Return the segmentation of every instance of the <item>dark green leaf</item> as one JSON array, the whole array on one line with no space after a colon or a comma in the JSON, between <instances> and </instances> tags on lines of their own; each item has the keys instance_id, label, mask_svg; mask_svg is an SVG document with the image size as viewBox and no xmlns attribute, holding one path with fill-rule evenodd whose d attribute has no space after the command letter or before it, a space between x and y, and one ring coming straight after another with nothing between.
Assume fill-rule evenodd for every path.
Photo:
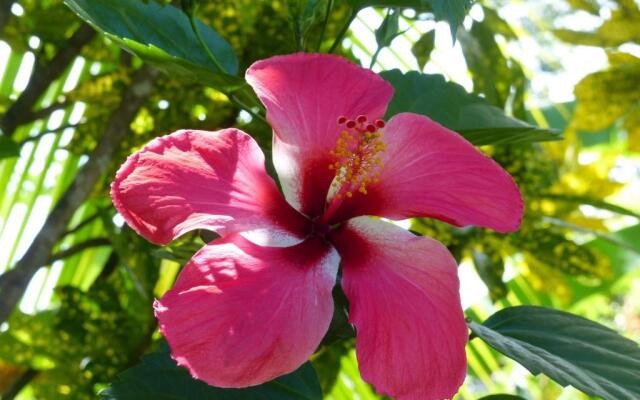
<instances>
[{"instance_id":1,"label":"dark green leaf","mask_svg":"<svg viewBox=\"0 0 640 400\"><path fill-rule=\"evenodd\" d=\"M420 39L414 43L411 50L417 61L417 62L421 71L429 60L432 52L435 46L435 30L432 30L422 35Z\"/></svg>"},{"instance_id":2,"label":"dark green leaf","mask_svg":"<svg viewBox=\"0 0 640 400\"><path fill-rule=\"evenodd\" d=\"M504 272L504 262L500 254L494 251L489 251L488 249L481 251L475 249L471 251L473 263L478 274L489 290L490 297L494 302L506 296L507 292L507 287L502 279Z\"/></svg>"},{"instance_id":3,"label":"dark green leaf","mask_svg":"<svg viewBox=\"0 0 640 400\"><path fill-rule=\"evenodd\" d=\"M468 93L458 84L451 82L446 82L443 76L439 75L422 74L415 71L404 74L398 70L382 71L381 76L395 87L395 94L387 111L387 118L402 112L411 112L425 115L448 128L458 132L473 144L478 145L536 142L541 141L558 140L562 138L555 132L534 126L508 116L500 109L489 104L481 97Z\"/></svg>"},{"instance_id":4,"label":"dark green leaf","mask_svg":"<svg viewBox=\"0 0 640 400\"><path fill-rule=\"evenodd\" d=\"M474 0L430 0L431 6L432 4L434 14L437 20L444 20L448 22L450 26L452 37L455 38L457 29L462 23L468 9Z\"/></svg>"},{"instance_id":5,"label":"dark green leaf","mask_svg":"<svg viewBox=\"0 0 640 400\"><path fill-rule=\"evenodd\" d=\"M592 396L599 396L608 400L631 400L640 398L640 348L638 344L599 324L569 313L543 307L527 306L504 308L481 324L474 322L469 324L472 331L495 349L520 363L535 375L542 373L564 386L571 385Z\"/></svg>"},{"instance_id":6,"label":"dark green leaf","mask_svg":"<svg viewBox=\"0 0 640 400\"><path fill-rule=\"evenodd\" d=\"M393 40L399 35L399 12L395 11L389 11L380 25L375 32L375 36L377 44L380 48L389 46Z\"/></svg>"},{"instance_id":7,"label":"dark green leaf","mask_svg":"<svg viewBox=\"0 0 640 400\"><path fill-rule=\"evenodd\" d=\"M114 400L213 400L302 400L321 399L322 395L318 379L314 370L310 363L306 363L296 371L261 385L243 389L223 389L210 386L202 381L192 378L187 370L177 366L170 356L166 345L163 351L152 353L144 357L142 363L123 372L111 386L100 394L103 399Z\"/></svg>"},{"instance_id":8,"label":"dark green leaf","mask_svg":"<svg viewBox=\"0 0 640 400\"><path fill-rule=\"evenodd\" d=\"M0 159L16 157L19 155L20 149L19 145L11 139L6 136L0 134Z\"/></svg>"},{"instance_id":9,"label":"dark green leaf","mask_svg":"<svg viewBox=\"0 0 640 400\"><path fill-rule=\"evenodd\" d=\"M171 74L195 81L220 89L233 89L242 85L244 80L233 75L237 72L238 61L230 45L215 31L199 21L197 23L205 42L224 70L220 71L207 55L192 30L187 16L180 10L170 5L161 5L153 1L146 2L129 0L64 0L66 4L82 18L121 46L146 61Z\"/></svg>"}]
</instances>

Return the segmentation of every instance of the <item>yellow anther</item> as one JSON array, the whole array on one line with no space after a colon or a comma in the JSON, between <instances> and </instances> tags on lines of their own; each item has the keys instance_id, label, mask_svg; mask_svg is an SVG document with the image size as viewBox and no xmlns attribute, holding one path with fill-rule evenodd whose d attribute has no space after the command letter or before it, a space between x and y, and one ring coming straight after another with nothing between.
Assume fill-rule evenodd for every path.
<instances>
[{"instance_id":1,"label":"yellow anther","mask_svg":"<svg viewBox=\"0 0 640 400\"><path fill-rule=\"evenodd\" d=\"M382 133L378 131L370 132L368 125L366 131L363 124L359 124L350 127L341 124L342 130L334 148L330 153L334 161L328 168L335 171L335 178L331 186L338 191L335 198L340 199L344 197L351 198L356 190L363 194L368 194L366 184L379 181L380 171L384 162L379 154L385 151L386 147L382 139Z\"/></svg>"}]
</instances>

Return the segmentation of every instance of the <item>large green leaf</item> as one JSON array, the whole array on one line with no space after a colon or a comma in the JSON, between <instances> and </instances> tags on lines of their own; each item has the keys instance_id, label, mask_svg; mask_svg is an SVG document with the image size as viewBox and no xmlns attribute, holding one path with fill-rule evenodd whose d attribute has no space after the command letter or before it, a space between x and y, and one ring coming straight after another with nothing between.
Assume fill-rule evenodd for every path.
<instances>
[{"instance_id":1,"label":"large green leaf","mask_svg":"<svg viewBox=\"0 0 640 400\"><path fill-rule=\"evenodd\" d=\"M381 76L395 87L395 94L387 111L387 118L402 112L411 112L425 115L445 126L459 133L475 145L522 143L555 140L562 139L559 135L552 131L534 126L506 115L502 110L487 103L483 98L465 91L463 87L455 83L446 81L442 75L423 74L413 71L404 74L398 70L382 71Z\"/></svg>"},{"instance_id":2,"label":"large green leaf","mask_svg":"<svg viewBox=\"0 0 640 400\"><path fill-rule=\"evenodd\" d=\"M188 17L182 11L170 5L161 5L153 1L145 2L138 0L64 0L66 4L82 18L121 46L153 65L171 74L199 82L220 89L233 89L242 85L245 80L233 75L237 72L238 61L230 45L215 31L197 20L197 23L203 38L209 49L224 70L220 71L207 54L193 32Z\"/></svg>"},{"instance_id":3,"label":"large green leaf","mask_svg":"<svg viewBox=\"0 0 640 400\"><path fill-rule=\"evenodd\" d=\"M357 10L370 6L381 7L390 7L411 8L419 10L428 10L432 12L437 20L443 20L448 22L451 28L452 36L455 38L457 27L462 24L467 11L471 5L473 0L347 0L351 7Z\"/></svg>"},{"instance_id":4,"label":"large green leaf","mask_svg":"<svg viewBox=\"0 0 640 400\"><path fill-rule=\"evenodd\" d=\"M119 377L111 386L100 394L102 398L108 400L214 400L313 400L322 398L320 385L315 372L311 364L307 363L292 373L258 386L242 389L223 389L210 386L202 381L192 378L187 370L177 366L175 361L171 360L167 347L162 351L146 355L141 364L125 371Z\"/></svg>"},{"instance_id":5,"label":"large green leaf","mask_svg":"<svg viewBox=\"0 0 640 400\"><path fill-rule=\"evenodd\" d=\"M599 324L569 313L543 307L527 306L504 308L481 324L474 322L469 323L472 332L495 349L520 363L534 374L543 373L563 386L571 385L588 394L612 400L631 400L640 398L640 348L638 344Z\"/></svg>"}]
</instances>

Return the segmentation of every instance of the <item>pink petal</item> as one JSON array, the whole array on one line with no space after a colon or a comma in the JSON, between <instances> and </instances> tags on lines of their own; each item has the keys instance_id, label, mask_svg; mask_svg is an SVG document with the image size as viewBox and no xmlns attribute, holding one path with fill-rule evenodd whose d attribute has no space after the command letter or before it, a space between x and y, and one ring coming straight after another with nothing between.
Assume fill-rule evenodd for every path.
<instances>
[{"instance_id":1,"label":"pink petal","mask_svg":"<svg viewBox=\"0 0 640 400\"><path fill-rule=\"evenodd\" d=\"M278 56L257 62L247 70L246 78L266 107L268 119L274 130L273 158L285 195L290 203L309 216L316 216L322 213L328 189L335 173L327 168L333 160L329 153L335 146L341 130L336 120L341 116L353 119L362 114L372 120L382 117L393 94L393 87L373 72L357 66L344 58L325 54L298 54Z\"/></svg>"},{"instance_id":2,"label":"pink petal","mask_svg":"<svg viewBox=\"0 0 640 400\"><path fill-rule=\"evenodd\" d=\"M223 240L212 242L196 254L181 273L173 289L154 305L161 331L172 349L172 356L179 364L188 368L193 376L217 387L244 387L260 384L295 370L310 357L327 331L333 312L332 288L335 282L339 260L337 253L332 247L317 240L306 241L290 248L261 247L235 234Z\"/></svg>"},{"instance_id":3,"label":"pink petal","mask_svg":"<svg viewBox=\"0 0 640 400\"><path fill-rule=\"evenodd\" d=\"M356 326L356 352L362 377L374 386L378 392L392 396L398 400L436 400L452 398L465 379L466 371L465 347L468 335L459 297L459 284L455 260L441 243L427 237L419 237L389 223L365 217L361 217L349 221L333 234L332 240L342 259L343 270L342 285L349 302L350 321Z\"/></svg>"},{"instance_id":4,"label":"pink petal","mask_svg":"<svg viewBox=\"0 0 640 400\"><path fill-rule=\"evenodd\" d=\"M382 131L386 150L383 154L383 165L380 171L380 183L367 186L368 194L355 193L352 198L331 205L332 221L336 222L360 215L375 215L395 219L424 216L440 219L457 226L473 225L491 228L500 232L511 232L519 228L523 213L523 199L511 176L494 161L482 153L458 134L445 128L424 116L404 112L393 117Z\"/></svg>"},{"instance_id":5,"label":"pink petal","mask_svg":"<svg viewBox=\"0 0 640 400\"><path fill-rule=\"evenodd\" d=\"M111 194L114 205L133 229L150 241L160 244L166 244L181 234L194 229L207 229L216 231L221 234L249 230L262 230L286 243L299 242L305 235L307 220L286 203L273 181L266 173L264 167L264 155L254 140L244 132L234 129L225 129L217 132L195 131L178 131L166 136L154 139L141 150L129 157L118 172L111 188Z\"/></svg>"}]
</instances>

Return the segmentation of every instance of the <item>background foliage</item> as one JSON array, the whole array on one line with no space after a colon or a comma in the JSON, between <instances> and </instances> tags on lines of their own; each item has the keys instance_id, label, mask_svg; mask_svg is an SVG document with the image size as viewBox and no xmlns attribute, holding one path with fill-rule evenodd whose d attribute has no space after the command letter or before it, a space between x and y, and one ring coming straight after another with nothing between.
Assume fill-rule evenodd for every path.
<instances>
[{"instance_id":1,"label":"background foliage","mask_svg":"<svg viewBox=\"0 0 640 400\"><path fill-rule=\"evenodd\" d=\"M541 366L501 348L505 340L518 340L500 329L501 311L482 324L494 311L520 305L553 307L600 322L601 336L571 335L571 346L582 340L590 343L614 329L632 340L640 340L640 226L638 150L640 141L640 9L634 0L499 1L393 0L200 1L196 23L218 63L212 61L192 31L188 16L173 6L149 0L0 0L0 274L0 323L0 399L54 399L131 398L184 396L187 389L193 398L283 398L282 387L295 398L374 399L379 397L359 376L350 330L341 307L323 346L299 372L249 392L222 393L191 380L169 360L149 304L171 286L180 267L209 237L207 232L189 234L166 248L154 246L130 231L115 212L108 196L109 182L124 158L154 137L184 127L213 130L234 125L252 133L268 154L272 137L258 102L241 77L246 67L259 58L301 50L334 51L372 68L397 87L388 115L403 111L422 113L461 133L504 166L515 177L526 199L526 213L521 231L507 236L479 228L457 229L433 220L417 219L406 222L413 232L432 236L445 243L461 264L466 312L476 336L468 345L469 375L458 399L476 399L492 393L508 393L530 399L588 398L587 394L558 385L551 378L596 396L608 396L592 386L600 378L615 383L609 398L624 398L626 389L640 396L640 360L635 342L618 340L620 353L636 354L626 367L633 375L626 381L581 364L569 354L555 354L581 375L565 378L558 363ZM553 103L549 91L533 85L541 75L562 75L566 52L576 46L599 47L608 60L600 70L576 79L575 98ZM562 313L537 315L532 307L528 312L537 324L581 324ZM515 2L522 12L518 18L504 11ZM526 344L554 352L542 339ZM187 382L164 387L160 377L173 377L166 382ZM23 299L15 309L8 304L11 297ZM458 82L449 73L462 64ZM154 392L135 392L147 384Z\"/></svg>"}]
</instances>

